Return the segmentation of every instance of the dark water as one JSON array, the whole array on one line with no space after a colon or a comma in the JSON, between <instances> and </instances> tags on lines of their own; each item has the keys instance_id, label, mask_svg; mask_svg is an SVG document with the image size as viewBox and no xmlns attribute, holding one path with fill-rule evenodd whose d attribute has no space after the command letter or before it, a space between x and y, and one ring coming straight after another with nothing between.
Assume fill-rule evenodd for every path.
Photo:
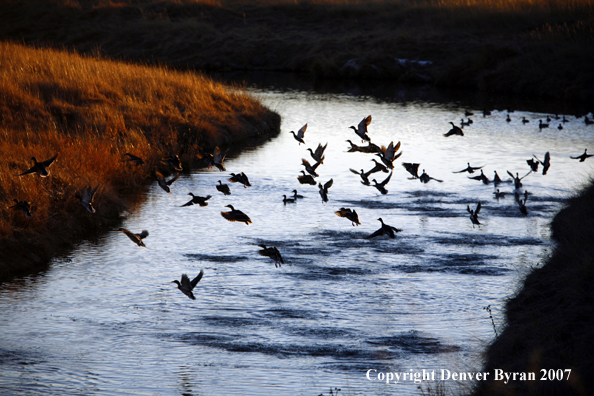
<instances>
[{"instance_id":1,"label":"dark water","mask_svg":"<svg viewBox=\"0 0 594 396\"><path fill-rule=\"evenodd\" d=\"M441 102L415 96L406 100L349 93L268 89L254 89L254 95L283 116L281 136L226 162L227 171L203 170L175 181L170 196L154 185L144 206L129 214L123 226L133 231L150 230L146 249L135 246L126 236L116 230L94 243L82 243L67 260L56 260L48 271L0 285L0 394L119 395L318 395L336 387L347 395L418 394L417 384L409 380L388 384L377 379L377 373L430 370L479 371L481 353L495 334L485 307L491 304L496 325L502 326L502 308L507 298L515 293L523 276L550 253L549 222L567 198L587 180L594 162L570 160L594 142L594 128L572 117L561 132L554 127L539 132L538 123L547 113L515 110L507 124L505 111L495 111L487 119L477 114L463 137L443 138L451 120L459 123L465 109L457 102ZM349 127L371 113L373 119L368 132L377 144L401 141L403 154L397 161L386 196L363 184L348 168L369 170L372 154L348 153L346 139L362 144ZM512 196L493 200L494 187L451 172L483 164L486 176L528 173L526 161L535 153L541 160L547 150L551 153L551 167L547 175L533 174L524 179L529 216L523 216ZM333 179L328 203L322 203L317 187L297 183L302 157L311 160L305 147L314 147L328 142L324 164L318 168L321 183ZM170 282L186 272L193 278L201 269L206 273L195 291L196 301L189 300ZM415 162L444 183L411 181L400 162ZM245 212L253 219L251 225L227 222L220 214L228 203ZM378 218L403 230L395 239L365 239L380 226ZM278 247L286 263L277 269L272 260L258 255L258 243ZM357 210L362 225L355 227L333 213L344 206ZM212 196L207 207L179 207L189 200L188 192ZM230 172L247 173L253 187L247 188L225 181ZM480 227L473 228L465 208L481 201ZM282 196L296 189L306 197L295 204L283 205ZM295 141L291 134L307 122L306 146ZM232 195L224 196L215 189L218 179L231 185ZM514 185L504 182L499 188L510 193ZM447 380L445 385L454 388L460 384ZM388 174L373 174L380 182ZM518 122L524 116L530 124Z\"/></svg>"}]
</instances>

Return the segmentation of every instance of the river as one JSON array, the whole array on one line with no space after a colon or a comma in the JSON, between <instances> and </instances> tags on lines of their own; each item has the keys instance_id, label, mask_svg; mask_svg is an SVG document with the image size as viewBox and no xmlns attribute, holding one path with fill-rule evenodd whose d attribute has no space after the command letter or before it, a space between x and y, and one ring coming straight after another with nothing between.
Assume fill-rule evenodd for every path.
<instances>
[{"instance_id":1,"label":"river","mask_svg":"<svg viewBox=\"0 0 594 396\"><path fill-rule=\"evenodd\" d=\"M594 160L581 163L571 158L594 146L594 127L567 113L563 131L556 128L560 121L552 119L550 128L540 130L538 124L549 112L496 109L483 118L482 108L428 98L381 97L350 92L264 88L252 89L253 94L282 116L281 135L225 161L227 172L205 168L179 178L168 195L154 183L144 203L127 216L122 226L134 232L149 230L145 248L138 247L117 229L96 240L82 243L67 256L54 260L47 271L0 284L0 393L14 395L329 395L331 389L341 395L419 395L418 385L436 387L437 381L386 383L389 373L428 373L481 371L481 354L496 334L486 306L491 306L495 328L502 330L504 303L520 288L522 279L532 268L541 266L553 247L548 226L565 201L588 180ZM347 151L350 143L364 145L351 128L370 114L369 136L378 145L401 142L402 155L396 162L386 195L363 183L348 168L370 170L372 154ZM512 194L496 200L494 190L512 192L514 184L487 185L468 178L469 174L452 172L479 165L491 180L495 170L504 181L510 180L507 171L523 176L530 171L526 161L535 155L542 160L548 150L552 164L546 176L539 170L523 179L528 215L524 217ZM324 204L316 186L298 184L302 157L313 162L306 148L313 148L328 143L324 163L317 168L320 182L334 181ZM204 276L194 291L195 301L184 296L172 282L186 272L191 278L203 270ZM472 125L464 127L465 136L444 137L452 121L459 125L466 109L474 112ZM251 225L226 221L221 215L229 203L252 218ZM421 163L419 170L444 182L411 180L401 162ZM258 255L259 244L278 247L286 263L277 268L271 259ZM378 218L402 230L395 238L365 238L381 227ZM333 213L344 206L358 211L360 227ZM189 192L202 196L211 195L208 206L180 207L190 199ZM253 186L246 188L228 181L230 173L245 172ZM467 210L481 202L480 227L472 225ZM282 196L296 190L306 198L284 205ZM289 134L308 123L302 146ZM448 389L471 386L471 381L442 381ZM225 196L214 188L219 180L230 185L231 195ZM382 182L389 174L379 172L370 176Z\"/></svg>"}]
</instances>

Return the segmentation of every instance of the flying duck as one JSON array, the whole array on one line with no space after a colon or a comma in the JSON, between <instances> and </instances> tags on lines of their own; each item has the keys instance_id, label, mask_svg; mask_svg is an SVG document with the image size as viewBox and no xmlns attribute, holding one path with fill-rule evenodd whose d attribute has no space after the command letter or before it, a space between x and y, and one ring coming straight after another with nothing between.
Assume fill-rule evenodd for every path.
<instances>
[{"instance_id":1,"label":"flying duck","mask_svg":"<svg viewBox=\"0 0 594 396\"><path fill-rule=\"evenodd\" d=\"M469 177L468 178L470 179L482 181L485 184L489 184L490 182L490 181L486 175L484 175L482 168L481 170L481 174L477 176Z\"/></svg>"},{"instance_id":2,"label":"flying duck","mask_svg":"<svg viewBox=\"0 0 594 396\"><path fill-rule=\"evenodd\" d=\"M576 157L572 157L570 156L571 159L579 159L579 162L584 162L588 157L592 157L594 155L591 155L587 154L587 149L585 149L584 153L581 155Z\"/></svg>"},{"instance_id":3,"label":"flying duck","mask_svg":"<svg viewBox=\"0 0 594 396\"><path fill-rule=\"evenodd\" d=\"M208 205L207 199L208 200L213 197L210 195L205 196L207 197L196 196L192 193L191 192L187 194L192 196L192 199L183 205L182 206L182 207L191 206L195 204L197 204L202 207L204 207Z\"/></svg>"},{"instance_id":4,"label":"flying duck","mask_svg":"<svg viewBox=\"0 0 594 396\"><path fill-rule=\"evenodd\" d=\"M381 228L376 231L370 235L365 238L367 239L371 239L380 236L386 235L390 238L395 238L395 234L402 231L402 229L398 229L392 226L388 225L383 222L382 218L378 218L378 219L381 223Z\"/></svg>"},{"instance_id":5,"label":"flying duck","mask_svg":"<svg viewBox=\"0 0 594 396\"><path fill-rule=\"evenodd\" d=\"M526 204L528 196L528 191L525 191L524 194L524 198L523 200L519 199L519 194L516 198L517 202L518 202L520 211L522 214L522 215L527 216L528 214L527 207L526 209Z\"/></svg>"},{"instance_id":6,"label":"flying duck","mask_svg":"<svg viewBox=\"0 0 594 396\"><path fill-rule=\"evenodd\" d=\"M26 171L18 175L21 176L28 174L36 173L42 177L46 177L50 175L48 169L51 164L55 161L58 155L56 155L49 159L41 162L37 162L36 158L32 156L31 160L35 163L32 167Z\"/></svg>"},{"instance_id":7,"label":"flying duck","mask_svg":"<svg viewBox=\"0 0 594 396\"><path fill-rule=\"evenodd\" d=\"M248 178L244 173L244 172L239 173L241 174L237 174L231 173L231 177L228 180L234 183L239 183L244 185L244 188L250 187L251 185Z\"/></svg>"},{"instance_id":8,"label":"flying duck","mask_svg":"<svg viewBox=\"0 0 594 396\"><path fill-rule=\"evenodd\" d=\"M162 159L162 163L163 162L171 166L176 172L180 172L183 171L183 168L180 160L178 156L179 155L170 155L169 157Z\"/></svg>"},{"instance_id":9,"label":"flying duck","mask_svg":"<svg viewBox=\"0 0 594 396\"><path fill-rule=\"evenodd\" d=\"M380 148L381 152L377 154L380 158L387 168L393 169L393 162L401 156L402 152L396 154L400 147L401 143L399 142L394 146L393 140L386 149L385 145Z\"/></svg>"},{"instance_id":10,"label":"flying duck","mask_svg":"<svg viewBox=\"0 0 594 396\"><path fill-rule=\"evenodd\" d=\"M127 153L123 154L129 158L123 160L122 162L130 162L136 164L136 166L140 166L145 164L145 163L143 159L139 157L129 153Z\"/></svg>"},{"instance_id":11,"label":"flying duck","mask_svg":"<svg viewBox=\"0 0 594 396\"><path fill-rule=\"evenodd\" d=\"M158 171L155 172L155 177L158 182L158 184L165 192L170 193L171 193L170 187L179 177L179 172L176 172L176 176L169 180L166 180L164 176Z\"/></svg>"},{"instance_id":12,"label":"flying duck","mask_svg":"<svg viewBox=\"0 0 594 396\"><path fill-rule=\"evenodd\" d=\"M497 173L496 169L494 172L494 179L492 180L495 185L496 185L502 182L502 181L498 174Z\"/></svg>"},{"instance_id":13,"label":"flying duck","mask_svg":"<svg viewBox=\"0 0 594 396\"><path fill-rule=\"evenodd\" d=\"M175 280L170 283L176 283L179 290L184 294L190 298L190 299L195 300L195 296L193 295L192 291L203 276L204 273L202 269L200 272L191 282L186 274L182 274L181 278L181 282L176 280Z\"/></svg>"},{"instance_id":14,"label":"flying duck","mask_svg":"<svg viewBox=\"0 0 594 396\"><path fill-rule=\"evenodd\" d=\"M353 152L374 153L378 153L382 150L378 146L370 142L369 142L367 146L358 146L354 144L353 144L351 140L345 140L350 143L350 147L351 146L347 152Z\"/></svg>"},{"instance_id":15,"label":"flying duck","mask_svg":"<svg viewBox=\"0 0 594 396\"><path fill-rule=\"evenodd\" d=\"M228 212L221 212L222 216L229 221L243 222L247 225L248 225L253 222L251 220L246 214L239 210L233 209L235 208L231 205L226 205L226 207L228 207L232 210Z\"/></svg>"},{"instance_id":16,"label":"flying duck","mask_svg":"<svg viewBox=\"0 0 594 396\"><path fill-rule=\"evenodd\" d=\"M297 133L296 135L294 131L290 131L290 133L292 133L296 141L297 140L299 143L299 145L303 143L304 145L305 143L304 139L303 141L304 135L304 134L307 128L307 124L306 124L300 128Z\"/></svg>"},{"instance_id":17,"label":"flying duck","mask_svg":"<svg viewBox=\"0 0 594 396\"><path fill-rule=\"evenodd\" d=\"M221 182L221 180L218 180L219 184L217 186L216 184L216 189L225 195L230 195L231 193L228 185Z\"/></svg>"},{"instance_id":18,"label":"flying duck","mask_svg":"<svg viewBox=\"0 0 594 396\"><path fill-rule=\"evenodd\" d=\"M302 170L301 171L302 175L297 177L299 182L302 184L306 184L315 185L317 184L315 180L312 176L307 174Z\"/></svg>"},{"instance_id":19,"label":"flying duck","mask_svg":"<svg viewBox=\"0 0 594 396\"><path fill-rule=\"evenodd\" d=\"M478 215L480 211L481 207L481 203L479 202L475 210L471 210L469 205L467 205L467 210L470 214L470 219L474 229L474 225L478 225L480 229L480 226L481 224L478 219Z\"/></svg>"},{"instance_id":20,"label":"flying duck","mask_svg":"<svg viewBox=\"0 0 594 396\"><path fill-rule=\"evenodd\" d=\"M94 197L97 190L98 190L99 186L97 185L93 190L93 188L89 186L83 189L82 191L82 195L75 194L75 198L76 197L80 200L82 205L85 209L91 213L95 213L96 211L92 204L93 204Z\"/></svg>"},{"instance_id":21,"label":"flying duck","mask_svg":"<svg viewBox=\"0 0 594 396\"><path fill-rule=\"evenodd\" d=\"M306 159L302 159L302 164L305 168L308 173L315 177L316 177L320 176L314 171L320 166L321 162L317 162L312 166Z\"/></svg>"},{"instance_id":22,"label":"flying duck","mask_svg":"<svg viewBox=\"0 0 594 396\"><path fill-rule=\"evenodd\" d=\"M544 175L546 175L548 170L550 167L550 153L548 152L545 153L544 161L539 160L535 155L533 155L536 160L541 164L543 168L542 173Z\"/></svg>"},{"instance_id":23,"label":"flying duck","mask_svg":"<svg viewBox=\"0 0 594 396\"><path fill-rule=\"evenodd\" d=\"M371 160L374 162L375 166L369 171L366 173L370 174L374 173L379 172L389 173L390 172L386 166L380 163L374 158Z\"/></svg>"},{"instance_id":24,"label":"flying duck","mask_svg":"<svg viewBox=\"0 0 594 396\"><path fill-rule=\"evenodd\" d=\"M143 230L141 233L137 234L130 231L124 228L119 228L120 232L121 231L128 236L130 240L131 240L135 243L140 247L146 247L142 240L147 237L150 233L146 230Z\"/></svg>"},{"instance_id":25,"label":"flying duck","mask_svg":"<svg viewBox=\"0 0 594 396\"><path fill-rule=\"evenodd\" d=\"M20 211L26 216L24 217L30 218L32 217L31 210L30 202L22 200L22 201L16 200L18 199L12 199L15 203L15 205L8 207L11 209Z\"/></svg>"},{"instance_id":26,"label":"flying duck","mask_svg":"<svg viewBox=\"0 0 594 396\"><path fill-rule=\"evenodd\" d=\"M462 173L467 172L470 174L474 173L475 170L478 170L483 168L485 166L477 167L473 167L468 163L467 162L467 167L464 169L460 171L452 172L455 173Z\"/></svg>"},{"instance_id":27,"label":"flying duck","mask_svg":"<svg viewBox=\"0 0 594 396\"><path fill-rule=\"evenodd\" d=\"M326 145L323 146L319 143L314 153L311 148L306 149L310 152L312 158L316 161L321 163L324 159L324 152L327 146L327 142Z\"/></svg>"},{"instance_id":28,"label":"flying duck","mask_svg":"<svg viewBox=\"0 0 594 396\"><path fill-rule=\"evenodd\" d=\"M332 186L333 182L333 179L331 179L323 185L320 183L318 184L319 188L319 192L323 202L328 202L328 189Z\"/></svg>"},{"instance_id":29,"label":"flying duck","mask_svg":"<svg viewBox=\"0 0 594 396\"><path fill-rule=\"evenodd\" d=\"M515 178L511 172L507 171L508 175L510 175L510 178L511 176L514 182L515 188L516 189L520 189L522 186L521 180L533 172L531 171L529 172L521 178L520 179L519 175L517 171Z\"/></svg>"},{"instance_id":30,"label":"flying duck","mask_svg":"<svg viewBox=\"0 0 594 396\"><path fill-rule=\"evenodd\" d=\"M229 149L228 147L225 151L226 152L221 152L220 148L217 145L214 150L214 155L213 153L212 161L213 165L217 167L220 171L226 171L225 166L224 168L223 162Z\"/></svg>"},{"instance_id":31,"label":"flying duck","mask_svg":"<svg viewBox=\"0 0 594 396\"><path fill-rule=\"evenodd\" d=\"M423 169L423 172L421 176L419 176L419 180L423 183L426 184L432 180L434 180L441 183L444 181L442 180L436 179L432 177L429 176L425 171L425 169Z\"/></svg>"},{"instance_id":32,"label":"flying duck","mask_svg":"<svg viewBox=\"0 0 594 396\"><path fill-rule=\"evenodd\" d=\"M360 223L357 212L348 208L341 208L340 210L335 212L339 217L347 218L347 219L351 221L353 226L357 226L361 224Z\"/></svg>"},{"instance_id":33,"label":"flying duck","mask_svg":"<svg viewBox=\"0 0 594 396\"><path fill-rule=\"evenodd\" d=\"M365 185L369 186L370 184L368 177L370 173L368 171L366 174L362 168L360 172L358 172L350 167L350 171L355 174L360 176L362 180L361 182L364 186Z\"/></svg>"},{"instance_id":34,"label":"flying duck","mask_svg":"<svg viewBox=\"0 0 594 396\"><path fill-rule=\"evenodd\" d=\"M461 128L457 126L452 122L448 122L452 125L452 128L443 136L448 137L454 135L464 136L464 134Z\"/></svg>"},{"instance_id":35,"label":"flying duck","mask_svg":"<svg viewBox=\"0 0 594 396\"><path fill-rule=\"evenodd\" d=\"M367 133L368 131L367 127L371 122L372 118L371 115L370 115L365 118L359 123L357 128L353 127L355 126L350 126L349 128L353 129L358 136L364 141L370 142L371 140Z\"/></svg>"},{"instance_id":36,"label":"flying duck","mask_svg":"<svg viewBox=\"0 0 594 396\"><path fill-rule=\"evenodd\" d=\"M410 178L408 179L410 180L419 179L418 170L418 169L420 165L419 163L402 163L403 167L414 177Z\"/></svg>"},{"instance_id":37,"label":"flying duck","mask_svg":"<svg viewBox=\"0 0 594 396\"><path fill-rule=\"evenodd\" d=\"M527 163L530 167L533 172L537 172L538 171L539 163L540 163L537 159L535 162L535 160L531 158L528 160L526 160Z\"/></svg>"},{"instance_id":38,"label":"flying duck","mask_svg":"<svg viewBox=\"0 0 594 396\"><path fill-rule=\"evenodd\" d=\"M383 195L387 194L389 192L388 191L385 187L385 186L390 180L392 175L392 171L387 178L380 183L378 183L375 179L371 180L375 183L374 184L373 186L378 189L379 192Z\"/></svg>"},{"instance_id":39,"label":"flying duck","mask_svg":"<svg viewBox=\"0 0 594 396\"><path fill-rule=\"evenodd\" d=\"M281 263L284 264L284 261L279 251L276 247L266 247L266 245L257 245L263 249L258 251L258 253L263 256L268 257L269 257L275 261L275 267L281 267Z\"/></svg>"}]
</instances>

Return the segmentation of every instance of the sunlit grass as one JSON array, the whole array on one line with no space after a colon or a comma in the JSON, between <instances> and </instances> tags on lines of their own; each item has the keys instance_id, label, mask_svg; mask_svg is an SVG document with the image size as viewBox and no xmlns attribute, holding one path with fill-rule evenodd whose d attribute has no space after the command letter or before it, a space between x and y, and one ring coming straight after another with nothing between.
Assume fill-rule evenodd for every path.
<instances>
[{"instance_id":1,"label":"sunlit grass","mask_svg":"<svg viewBox=\"0 0 594 396\"><path fill-rule=\"evenodd\" d=\"M0 43L0 151L3 157L0 163L0 249L19 243L44 246L44 239L60 239L62 243L100 225L116 221L125 204L122 197L139 190L153 179L154 170L162 165L160 159L172 154L179 154L186 166L190 165L203 150L211 150L216 145L226 145L253 136L260 120L268 120L271 129L270 112L240 88L229 88L195 73L173 71L163 67L146 67L82 56L66 52L5 43ZM35 174L17 176L32 166L31 156L43 161L55 155L59 156L50 169L50 177L42 178ZM86 186L98 186L95 215L88 214L75 196ZM33 218L25 218L21 212L9 209L14 199L31 201ZM138 167L123 161L127 152L143 157L146 164ZM51 243L41 249L51 251Z\"/></svg>"}]
</instances>

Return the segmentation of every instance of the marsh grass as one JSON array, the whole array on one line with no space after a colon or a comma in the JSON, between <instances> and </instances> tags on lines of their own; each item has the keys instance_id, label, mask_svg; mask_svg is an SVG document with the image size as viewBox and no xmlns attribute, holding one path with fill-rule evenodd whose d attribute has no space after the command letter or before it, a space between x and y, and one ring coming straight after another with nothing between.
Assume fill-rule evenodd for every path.
<instances>
[{"instance_id":1,"label":"marsh grass","mask_svg":"<svg viewBox=\"0 0 594 396\"><path fill-rule=\"evenodd\" d=\"M522 95L594 102L594 95L589 88L594 82L589 66L594 63L594 2L587 0L349 0L167 0L55 0L51 2L37 0L17 1L5 0L0 2L0 33L4 37L40 45L73 48L85 53L97 51L106 56L144 63L166 64L180 68L208 70L269 70L306 72L319 78L392 79L412 83L431 83L443 86L513 93ZM432 65L404 64L396 59L432 61Z\"/></svg>"},{"instance_id":2,"label":"marsh grass","mask_svg":"<svg viewBox=\"0 0 594 396\"><path fill-rule=\"evenodd\" d=\"M89 233L116 223L122 210L134 201L132 196L153 180L154 171L163 166L161 159L171 154L179 154L186 168L194 165L201 152L212 150L215 145L227 146L274 133L279 127L279 117L265 108L240 88L228 88L198 74L172 71L164 67L145 67L48 49L38 49L16 44L0 43L0 180L0 278L16 271L26 262L31 266L46 261L56 253ZM95 199L96 215L87 213L75 196L88 186L100 186ZM42 162L56 154L58 158L49 168L50 176L43 178L35 174L17 176L32 166L31 156ZM31 201L33 217L27 218L20 212L10 209L14 199ZM146 164L138 167L124 160L127 152L143 157Z\"/></svg>"}]
</instances>

